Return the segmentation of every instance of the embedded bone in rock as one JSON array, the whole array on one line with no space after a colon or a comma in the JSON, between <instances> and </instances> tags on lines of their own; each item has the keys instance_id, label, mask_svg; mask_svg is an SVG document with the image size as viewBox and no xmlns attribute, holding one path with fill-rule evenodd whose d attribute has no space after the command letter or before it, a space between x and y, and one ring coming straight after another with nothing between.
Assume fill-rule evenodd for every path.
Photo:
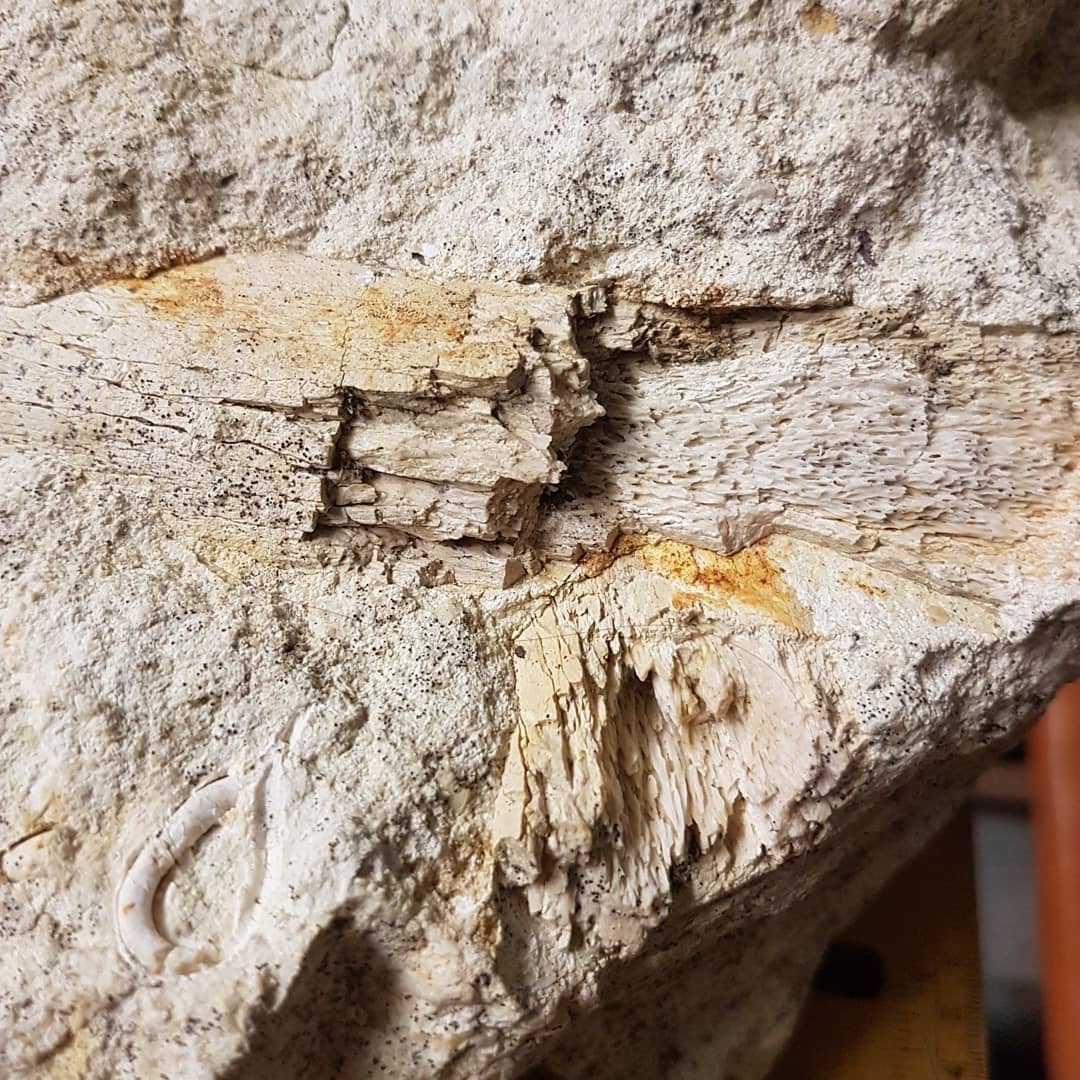
<instances>
[{"instance_id":1,"label":"embedded bone in rock","mask_svg":"<svg viewBox=\"0 0 1080 1080\"><path fill-rule=\"evenodd\" d=\"M266 256L219 260L169 271L145 281L114 282L34 307L1 312L0 416L6 453L46 445L83 466L117 477L140 477L158 489L157 502L184 517L232 524L235 528L299 536L319 523L385 525L429 539L518 539L532 529L542 487L556 484L564 467L558 458L580 426L596 416L586 361L572 346L566 290L460 283L440 285L413 279L372 280L355 266L306 258Z\"/></svg>"},{"instance_id":2,"label":"embedded bone in rock","mask_svg":"<svg viewBox=\"0 0 1080 1080\"><path fill-rule=\"evenodd\" d=\"M577 439L561 510L547 522L546 544L558 550L597 546L613 530L660 533L731 553L777 530L864 553L875 561L963 589L1006 590L1013 565L1041 557L1028 538L1072 535L1077 523L1075 470L1080 462L1080 431L1075 406L1080 337L1067 333L1047 335L1022 327L968 327L926 309L877 311L840 307L824 311L681 312L616 300L582 324L582 338L594 360L594 385L606 416Z\"/></svg>"},{"instance_id":3,"label":"embedded bone in rock","mask_svg":"<svg viewBox=\"0 0 1080 1080\"><path fill-rule=\"evenodd\" d=\"M980 768L1020 736L1061 683L1080 674L1080 257L1076 6L1061 2L619 3L601 19L574 5L155 2L14 5L0 16L0 584L0 1075L63 1078L515 1077L764 1077L786 1038L825 943L954 810Z\"/></svg>"}]
</instances>

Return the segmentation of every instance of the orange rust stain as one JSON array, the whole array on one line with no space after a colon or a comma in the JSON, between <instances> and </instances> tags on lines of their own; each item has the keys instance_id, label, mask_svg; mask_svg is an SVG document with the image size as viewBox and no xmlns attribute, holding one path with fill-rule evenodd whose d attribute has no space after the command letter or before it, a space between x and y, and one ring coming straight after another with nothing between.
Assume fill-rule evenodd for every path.
<instances>
[{"instance_id":1,"label":"orange rust stain","mask_svg":"<svg viewBox=\"0 0 1080 1080\"><path fill-rule=\"evenodd\" d=\"M440 359L455 366L506 366L486 343L469 343L474 293L467 287L399 279L391 283L362 285L340 275L314 279L301 268L240 262L224 258L170 268L146 278L128 278L108 283L142 305L149 314L197 331L205 340L223 332L240 336L246 344L271 350L281 363L309 368L339 368L347 350L370 361L383 348L407 347L403 362L430 356L438 367Z\"/></svg>"},{"instance_id":2,"label":"orange rust stain","mask_svg":"<svg viewBox=\"0 0 1080 1080\"><path fill-rule=\"evenodd\" d=\"M873 585L868 582L860 580L857 580L852 583L854 587L865 593L866 595L879 597L887 595L887 590L881 587Z\"/></svg>"},{"instance_id":3,"label":"orange rust stain","mask_svg":"<svg viewBox=\"0 0 1080 1080\"><path fill-rule=\"evenodd\" d=\"M212 264L195 263L190 265L176 267L145 278L128 278L116 283L147 308L151 313L179 322L219 322L225 319L231 309Z\"/></svg>"},{"instance_id":4,"label":"orange rust stain","mask_svg":"<svg viewBox=\"0 0 1080 1080\"><path fill-rule=\"evenodd\" d=\"M618 558L618 554L614 551L589 552L582 556L579 563L590 577L595 576L608 570Z\"/></svg>"},{"instance_id":5,"label":"orange rust stain","mask_svg":"<svg viewBox=\"0 0 1080 1080\"><path fill-rule=\"evenodd\" d=\"M889 590L883 586L875 584L858 574L858 572L849 570L841 574L840 580L845 585L858 590L871 597L884 597L889 595Z\"/></svg>"},{"instance_id":6,"label":"orange rust stain","mask_svg":"<svg viewBox=\"0 0 1080 1080\"><path fill-rule=\"evenodd\" d=\"M823 36L836 33L838 26L837 14L821 4L815 2L802 9L798 15L802 27L809 33L815 36Z\"/></svg>"},{"instance_id":7,"label":"orange rust stain","mask_svg":"<svg viewBox=\"0 0 1080 1080\"><path fill-rule=\"evenodd\" d=\"M358 316L368 332L376 334L384 343L395 344L419 340L430 342L459 343L466 337L461 325L468 323L468 294L416 281L405 288L399 283L390 289L375 284L366 288L357 297Z\"/></svg>"},{"instance_id":8,"label":"orange rust stain","mask_svg":"<svg viewBox=\"0 0 1080 1080\"><path fill-rule=\"evenodd\" d=\"M754 608L780 624L801 632L810 632L811 619L785 582L782 569L773 564L767 556L764 543L754 545L732 555L725 555L677 541L658 539L632 534L622 534L607 557L612 561L619 557L633 555L639 558L647 569L668 579L680 582L688 588L673 594L672 606L678 609L696 606L703 602L727 604L733 601Z\"/></svg>"},{"instance_id":9,"label":"orange rust stain","mask_svg":"<svg viewBox=\"0 0 1080 1080\"><path fill-rule=\"evenodd\" d=\"M331 371L339 369L351 328L350 319L354 293L345 294L349 302L333 305L334 296L328 303L317 283L249 272L226 259L213 259L203 262L173 267L144 279L130 278L108 283L140 304L148 314L194 333L197 345L208 346L224 334L236 340L221 346L229 351L242 347L245 353L257 347L283 367Z\"/></svg>"},{"instance_id":10,"label":"orange rust stain","mask_svg":"<svg viewBox=\"0 0 1080 1080\"><path fill-rule=\"evenodd\" d=\"M673 594L671 604L674 609L679 610L698 607L701 603L701 595L681 591Z\"/></svg>"}]
</instances>

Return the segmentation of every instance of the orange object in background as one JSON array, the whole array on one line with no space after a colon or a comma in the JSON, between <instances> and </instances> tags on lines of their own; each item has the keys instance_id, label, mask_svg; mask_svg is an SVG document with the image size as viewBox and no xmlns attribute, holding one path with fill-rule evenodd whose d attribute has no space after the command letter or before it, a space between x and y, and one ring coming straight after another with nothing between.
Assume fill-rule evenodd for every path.
<instances>
[{"instance_id":1,"label":"orange object in background","mask_svg":"<svg viewBox=\"0 0 1080 1080\"><path fill-rule=\"evenodd\" d=\"M1031 735L1027 757L1032 793L1032 815L1037 873L1044 1045L1051 1080L1075 1080L1080 1077L1080 681L1063 688Z\"/></svg>"}]
</instances>

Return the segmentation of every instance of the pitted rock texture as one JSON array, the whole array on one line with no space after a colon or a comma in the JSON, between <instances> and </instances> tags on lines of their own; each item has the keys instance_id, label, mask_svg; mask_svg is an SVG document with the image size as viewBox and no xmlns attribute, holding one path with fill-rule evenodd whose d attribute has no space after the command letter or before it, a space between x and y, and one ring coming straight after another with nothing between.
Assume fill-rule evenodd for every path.
<instances>
[{"instance_id":1,"label":"pitted rock texture","mask_svg":"<svg viewBox=\"0 0 1080 1080\"><path fill-rule=\"evenodd\" d=\"M0 977L5 1072L18 1075L368 1076L381 1064L390 1075L510 1075L549 1055L559 1075L576 1075L595 1059L595 1024L605 1027L610 1075L653 1075L657 1056L682 1046L687 1066L745 1076L775 1052L824 938L956 802L966 778L1038 708L1075 663L1080 627L1075 606L1024 608L952 597L804 541L777 537L729 558L668 541L636 540L577 566L555 564L509 589L396 586L312 540L302 554L182 537L115 485L66 471L44 454L4 462L3 637L7 718L2 749L4 963ZM700 1040L710 1007L725 1018L711 1043Z\"/></svg>"},{"instance_id":2,"label":"pitted rock texture","mask_svg":"<svg viewBox=\"0 0 1080 1080\"><path fill-rule=\"evenodd\" d=\"M0 1074L62 1078L508 1077L762 1077L783 1042L825 941L962 800L966 784L1080 668L1080 227L1077 17L1069 3L960 0L568 5L83 0L11 6L0 22L0 880Z\"/></svg>"},{"instance_id":3,"label":"pitted rock texture","mask_svg":"<svg viewBox=\"0 0 1080 1080\"><path fill-rule=\"evenodd\" d=\"M633 282L655 301L801 304L847 300L865 307L890 306L919 294L981 323L1075 324L1076 222L1074 141L1045 137L1062 112L1075 109L1075 20L1069 3L954 0L830 4L725 0L669 5L627 0L602 17L567 1L538 7L492 3L307 4L85 0L75 5L53 1L11 6L0 18L2 168L0 258L7 298L24 300L107 277L145 273L213 251L286 246L311 253L473 278Z\"/></svg>"}]
</instances>

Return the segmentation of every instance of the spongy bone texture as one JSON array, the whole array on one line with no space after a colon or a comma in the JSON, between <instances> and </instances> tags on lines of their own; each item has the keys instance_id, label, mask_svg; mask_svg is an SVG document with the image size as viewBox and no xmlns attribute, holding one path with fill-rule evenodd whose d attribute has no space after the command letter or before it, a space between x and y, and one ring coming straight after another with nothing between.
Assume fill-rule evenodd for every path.
<instances>
[{"instance_id":1,"label":"spongy bone texture","mask_svg":"<svg viewBox=\"0 0 1080 1080\"><path fill-rule=\"evenodd\" d=\"M1080 673L1080 481L1078 433L1080 298L1080 14L1068 0L880 0L555 3L170 0L43 0L0 11L0 1040L3 1076L126 1078L463 1077L762 1077L780 1049L826 940L954 808L977 770L1020 736L1061 682Z\"/></svg>"}]
</instances>

